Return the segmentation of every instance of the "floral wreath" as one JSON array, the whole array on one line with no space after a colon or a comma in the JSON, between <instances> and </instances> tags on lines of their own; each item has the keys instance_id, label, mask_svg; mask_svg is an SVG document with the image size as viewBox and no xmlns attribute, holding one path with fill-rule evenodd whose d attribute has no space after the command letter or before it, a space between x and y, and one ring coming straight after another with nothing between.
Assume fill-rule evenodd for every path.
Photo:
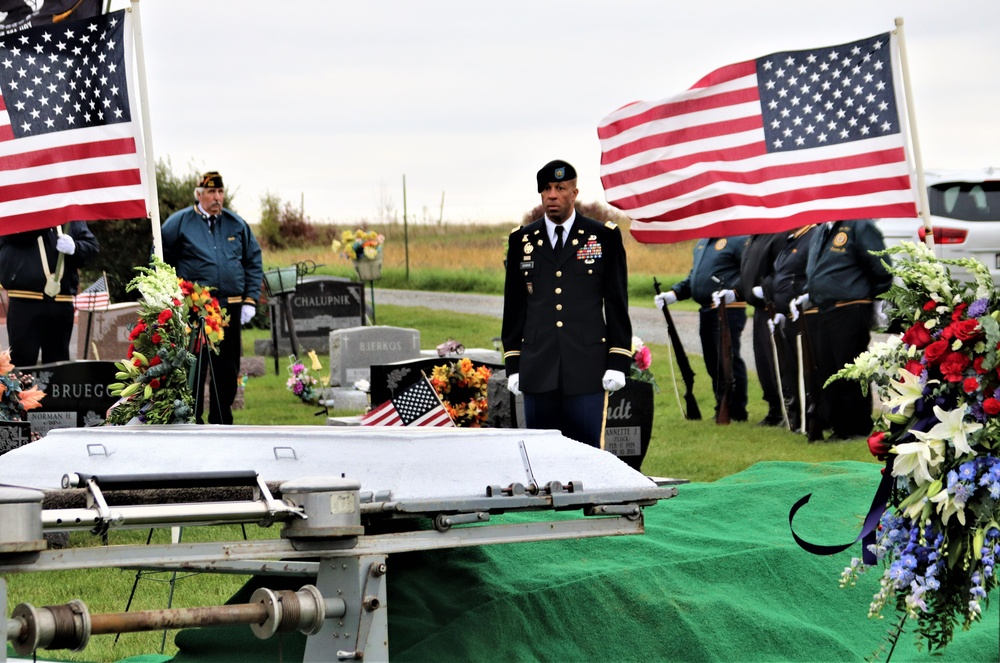
<instances>
[{"instance_id":1,"label":"floral wreath","mask_svg":"<svg viewBox=\"0 0 1000 663\"><path fill-rule=\"evenodd\" d=\"M488 382L492 372L487 366L476 367L468 357L448 364L436 366L432 369L430 381L456 426L474 428L483 427L487 418L488 404L487 400Z\"/></svg>"},{"instance_id":2,"label":"floral wreath","mask_svg":"<svg viewBox=\"0 0 1000 663\"><path fill-rule=\"evenodd\" d=\"M872 347L830 379L857 379L865 390L872 383L883 406L867 444L874 456L888 461L884 479L889 488L884 510L865 553L884 566L879 589L871 601L869 616L876 617L890 604L902 616L891 637L898 637L907 618L917 620L918 642L925 640L931 651L944 648L951 640L957 623L965 630L980 619L990 591L996 584L995 564L1000 552L1000 349L1000 297L987 267L974 259L939 260L928 247L905 242L878 255L893 255L893 265L886 265L897 281L886 295L904 332ZM868 566L855 558L842 574L841 586L851 585ZM971 281L953 279L949 266L964 269Z\"/></svg>"},{"instance_id":3,"label":"floral wreath","mask_svg":"<svg viewBox=\"0 0 1000 663\"><path fill-rule=\"evenodd\" d=\"M109 385L109 392L120 400L109 410L106 423L121 425L129 423L156 424L190 423L194 418L193 382L190 373L195 364L195 355L188 349L199 350L201 338L191 340L192 328L190 324L192 318L204 321L204 338L211 349L215 352L229 318L221 312L217 299L211 296L206 288L178 278L173 267L154 256L151 267L137 267L138 276L127 285L127 291L137 290L141 294L139 319L129 335L130 342L125 360L116 362L118 382Z\"/></svg>"}]
</instances>

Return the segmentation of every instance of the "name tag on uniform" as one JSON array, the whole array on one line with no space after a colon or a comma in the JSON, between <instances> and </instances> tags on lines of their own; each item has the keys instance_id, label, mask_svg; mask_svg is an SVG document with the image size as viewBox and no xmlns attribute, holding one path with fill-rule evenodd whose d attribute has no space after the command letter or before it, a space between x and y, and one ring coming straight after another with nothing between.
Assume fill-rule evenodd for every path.
<instances>
[{"instance_id":1,"label":"name tag on uniform","mask_svg":"<svg viewBox=\"0 0 1000 663\"><path fill-rule=\"evenodd\" d=\"M528 269L532 269L534 265L533 261L521 261L519 269L524 270Z\"/></svg>"}]
</instances>

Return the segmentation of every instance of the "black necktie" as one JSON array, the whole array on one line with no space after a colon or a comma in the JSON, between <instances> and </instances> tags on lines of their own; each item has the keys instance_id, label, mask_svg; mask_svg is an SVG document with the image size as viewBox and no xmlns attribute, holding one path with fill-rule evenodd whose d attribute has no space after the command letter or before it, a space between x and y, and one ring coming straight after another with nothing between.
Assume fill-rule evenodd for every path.
<instances>
[{"instance_id":1,"label":"black necktie","mask_svg":"<svg viewBox=\"0 0 1000 663\"><path fill-rule=\"evenodd\" d=\"M561 251L563 247L563 232L564 228L560 225L555 228L556 238L554 249L555 254L558 255Z\"/></svg>"},{"instance_id":2,"label":"black necktie","mask_svg":"<svg viewBox=\"0 0 1000 663\"><path fill-rule=\"evenodd\" d=\"M207 219L209 227L211 233L214 233L214 225L218 218L217 216L212 215L207 217Z\"/></svg>"}]
</instances>

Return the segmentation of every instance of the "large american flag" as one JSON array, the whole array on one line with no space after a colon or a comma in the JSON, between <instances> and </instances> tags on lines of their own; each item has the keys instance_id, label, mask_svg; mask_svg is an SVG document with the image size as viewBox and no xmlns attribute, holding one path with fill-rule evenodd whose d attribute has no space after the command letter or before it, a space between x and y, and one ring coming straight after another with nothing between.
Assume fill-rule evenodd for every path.
<instances>
[{"instance_id":1,"label":"large american flag","mask_svg":"<svg viewBox=\"0 0 1000 663\"><path fill-rule=\"evenodd\" d=\"M134 103L131 15L121 11L101 16L30 29L0 37L0 235L50 227L73 220L99 220L147 217L142 147L137 107Z\"/></svg>"},{"instance_id":2,"label":"large american flag","mask_svg":"<svg viewBox=\"0 0 1000 663\"><path fill-rule=\"evenodd\" d=\"M846 44L809 50L783 52L720 68L680 95L660 101L631 103L607 116L597 129L602 149L601 177L608 202L632 217L631 233L641 242L663 243L695 238L778 232L810 223L870 217L916 217L916 197L907 160L904 103L895 36L887 33Z\"/></svg>"},{"instance_id":3,"label":"large american flag","mask_svg":"<svg viewBox=\"0 0 1000 663\"><path fill-rule=\"evenodd\" d=\"M454 422L443 406L435 390L425 376L389 400L363 415L360 425L373 426L423 426L454 427Z\"/></svg>"}]
</instances>

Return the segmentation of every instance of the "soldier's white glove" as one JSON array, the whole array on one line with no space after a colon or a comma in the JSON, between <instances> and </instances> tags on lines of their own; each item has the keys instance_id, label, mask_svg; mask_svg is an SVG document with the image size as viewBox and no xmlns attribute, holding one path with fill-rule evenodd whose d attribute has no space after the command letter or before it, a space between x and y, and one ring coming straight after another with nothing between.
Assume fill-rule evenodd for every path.
<instances>
[{"instance_id":1,"label":"soldier's white glove","mask_svg":"<svg viewBox=\"0 0 1000 663\"><path fill-rule=\"evenodd\" d=\"M881 300L876 300L874 303L874 326L877 328L886 328L889 324L889 320L887 314L885 314L883 310L885 301Z\"/></svg>"},{"instance_id":2,"label":"soldier's white glove","mask_svg":"<svg viewBox=\"0 0 1000 663\"><path fill-rule=\"evenodd\" d=\"M771 334L773 335L778 327L783 324L786 319L785 315L780 313L776 313L774 317L768 320L768 326Z\"/></svg>"},{"instance_id":3,"label":"soldier's white glove","mask_svg":"<svg viewBox=\"0 0 1000 663\"><path fill-rule=\"evenodd\" d=\"M713 307L718 307L723 300L728 305L735 301L736 298L735 291L730 289L723 289L712 293L712 301Z\"/></svg>"},{"instance_id":4,"label":"soldier's white glove","mask_svg":"<svg viewBox=\"0 0 1000 663\"><path fill-rule=\"evenodd\" d=\"M662 310L667 306L675 303L678 299L676 293L672 290L663 293L657 294L654 299L654 302L657 307Z\"/></svg>"},{"instance_id":5,"label":"soldier's white glove","mask_svg":"<svg viewBox=\"0 0 1000 663\"><path fill-rule=\"evenodd\" d=\"M790 301L789 308L792 321L797 321L801 311L803 311L810 307L810 302L808 292Z\"/></svg>"},{"instance_id":6,"label":"soldier's white glove","mask_svg":"<svg viewBox=\"0 0 1000 663\"><path fill-rule=\"evenodd\" d=\"M613 370L607 370L603 377L603 386L606 391L613 392L625 386L626 379L624 372Z\"/></svg>"},{"instance_id":7,"label":"soldier's white glove","mask_svg":"<svg viewBox=\"0 0 1000 663\"><path fill-rule=\"evenodd\" d=\"M76 244L74 239L70 236L65 234L60 234L55 245L58 252L68 255L74 255L76 248Z\"/></svg>"},{"instance_id":8,"label":"soldier's white glove","mask_svg":"<svg viewBox=\"0 0 1000 663\"><path fill-rule=\"evenodd\" d=\"M759 299L764 299L764 292L762 286L754 286L752 289L752 294Z\"/></svg>"},{"instance_id":9,"label":"soldier's white glove","mask_svg":"<svg viewBox=\"0 0 1000 663\"><path fill-rule=\"evenodd\" d=\"M516 396L521 395L521 392L519 388L519 373L514 373L508 377L508 382L507 384L508 390Z\"/></svg>"},{"instance_id":10,"label":"soldier's white glove","mask_svg":"<svg viewBox=\"0 0 1000 663\"><path fill-rule=\"evenodd\" d=\"M256 307L252 304L244 304L242 305L240 321L241 319L241 325L246 325L253 318L256 313Z\"/></svg>"}]
</instances>

